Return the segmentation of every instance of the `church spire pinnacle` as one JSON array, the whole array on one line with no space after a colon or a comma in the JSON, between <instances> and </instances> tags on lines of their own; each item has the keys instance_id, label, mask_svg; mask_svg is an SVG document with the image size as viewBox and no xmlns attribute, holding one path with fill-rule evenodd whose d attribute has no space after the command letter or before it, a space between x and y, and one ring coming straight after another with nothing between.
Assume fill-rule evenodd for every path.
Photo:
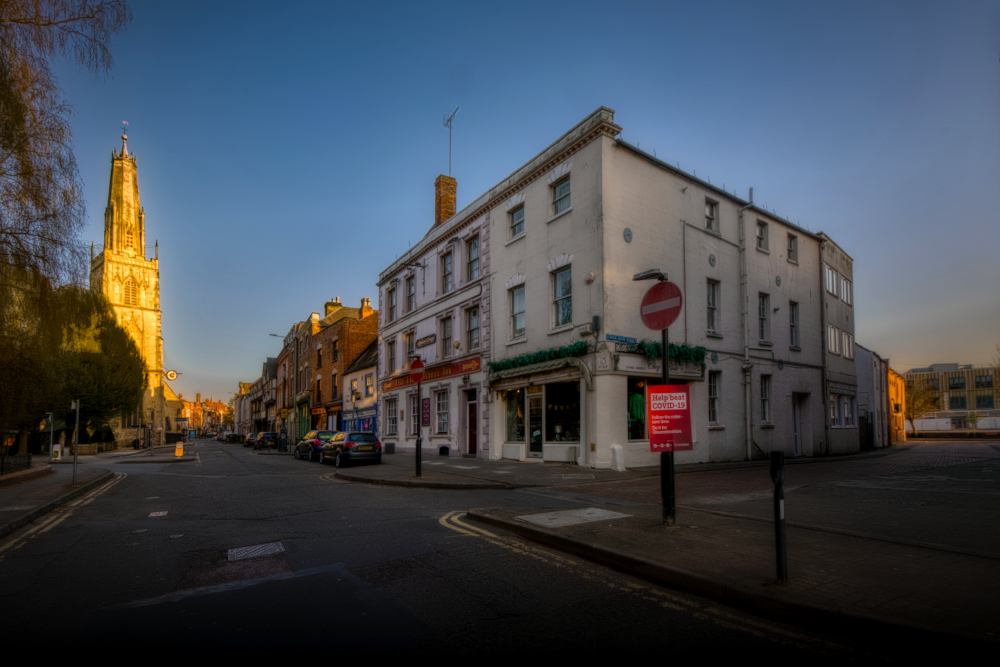
<instances>
[{"instance_id":1,"label":"church spire pinnacle","mask_svg":"<svg viewBox=\"0 0 1000 667\"><path fill-rule=\"evenodd\" d=\"M123 157L127 157L127 136L126 132L128 127L127 121L122 121L122 136L121 136L123 143L121 155Z\"/></svg>"}]
</instances>

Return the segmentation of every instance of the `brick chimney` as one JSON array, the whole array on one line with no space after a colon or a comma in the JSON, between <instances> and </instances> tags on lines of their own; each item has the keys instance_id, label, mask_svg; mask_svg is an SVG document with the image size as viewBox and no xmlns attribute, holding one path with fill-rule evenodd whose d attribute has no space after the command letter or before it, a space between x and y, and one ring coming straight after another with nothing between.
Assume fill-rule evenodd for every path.
<instances>
[{"instance_id":1,"label":"brick chimney","mask_svg":"<svg viewBox=\"0 0 1000 667\"><path fill-rule=\"evenodd\" d=\"M201 393L196 393L196 403L201 403L200 394Z\"/></svg>"},{"instance_id":2,"label":"brick chimney","mask_svg":"<svg viewBox=\"0 0 1000 667\"><path fill-rule=\"evenodd\" d=\"M363 319L368 316L374 313L374 310L370 307L370 298L361 298L361 306L359 314L359 319Z\"/></svg>"},{"instance_id":3,"label":"brick chimney","mask_svg":"<svg viewBox=\"0 0 1000 667\"><path fill-rule=\"evenodd\" d=\"M435 181L435 227L446 221L456 214L456 201L457 181L453 177L444 175L439 175Z\"/></svg>"},{"instance_id":4,"label":"brick chimney","mask_svg":"<svg viewBox=\"0 0 1000 667\"><path fill-rule=\"evenodd\" d=\"M333 299L325 304L325 312L324 317L328 316L334 312L338 309L342 307L339 297L334 297Z\"/></svg>"}]
</instances>

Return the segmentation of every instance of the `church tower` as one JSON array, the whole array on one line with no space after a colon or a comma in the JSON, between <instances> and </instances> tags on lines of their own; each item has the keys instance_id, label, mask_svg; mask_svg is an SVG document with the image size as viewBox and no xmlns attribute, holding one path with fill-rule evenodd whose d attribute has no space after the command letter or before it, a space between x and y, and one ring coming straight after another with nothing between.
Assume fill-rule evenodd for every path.
<instances>
[{"instance_id":1,"label":"church tower","mask_svg":"<svg viewBox=\"0 0 1000 667\"><path fill-rule=\"evenodd\" d=\"M165 419L165 387L163 375L163 349L159 292L158 246L154 246L153 258L146 260L146 233L144 212L140 204L136 157L127 151L127 136L123 134L120 154L112 150L110 185L104 219L104 248L95 258L91 252L90 290L105 294L113 305L119 322L135 340L145 362L148 375L148 386L143 398L141 411L125 419L116 430L116 440L130 442L135 435L134 426L152 426L154 443L162 445L169 426Z\"/></svg>"}]
</instances>

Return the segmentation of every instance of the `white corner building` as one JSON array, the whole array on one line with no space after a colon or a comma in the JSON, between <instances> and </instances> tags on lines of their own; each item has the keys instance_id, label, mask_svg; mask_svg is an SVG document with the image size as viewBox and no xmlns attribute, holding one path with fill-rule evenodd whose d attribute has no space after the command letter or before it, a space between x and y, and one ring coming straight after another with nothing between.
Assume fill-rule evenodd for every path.
<instances>
[{"instance_id":1,"label":"white corner building","mask_svg":"<svg viewBox=\"0 0 1000 667\"><path fill-rule=\"evenodd\" d=\"M381 321L380 375L385 402L384 440L394 431L407 441L415 411L401 364L410 349L443 370L458 362L469 363L470 373L450 372L423 396L432 397L430 433L460 452L497 459L573 462L590 467L655 465L659 456L650 452L644 406L645 386L660 383L661 363L644 343L660 343L660 332L646 329L640 318L640 301L652 282L633 282L633 274L652 269L663 271L684 292L683 308L669 331L670 344L680 346L670 365L671 383L690 385L693 450L676 453L677 464L761 458L776 448L798 457L858 451L852 260L825 235L812 233L621 141L612 110L603 106L456 215L439 221L425 238L380 276ZM472 279L468 266L473 239L479 256L478 274ZM477 350L468 341L472 311L476 314Z\"/></svg>"}]
</instances>

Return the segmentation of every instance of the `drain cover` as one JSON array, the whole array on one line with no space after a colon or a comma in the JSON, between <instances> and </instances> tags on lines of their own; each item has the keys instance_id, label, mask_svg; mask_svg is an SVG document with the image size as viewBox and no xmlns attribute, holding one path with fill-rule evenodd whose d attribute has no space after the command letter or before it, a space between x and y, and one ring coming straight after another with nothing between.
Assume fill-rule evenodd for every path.
<instances>
[{"instance_id":1,"label":"drain cover","mask_svg":"<svg viewBox=\"0 0 1000 667\"><path fill-rule=\"evenodd\" d=\"M228 561L230 562L280 553L284 552L284 548L281 542L276 542L230 549L228 552Z\"/></svg>"}]
</instances>

